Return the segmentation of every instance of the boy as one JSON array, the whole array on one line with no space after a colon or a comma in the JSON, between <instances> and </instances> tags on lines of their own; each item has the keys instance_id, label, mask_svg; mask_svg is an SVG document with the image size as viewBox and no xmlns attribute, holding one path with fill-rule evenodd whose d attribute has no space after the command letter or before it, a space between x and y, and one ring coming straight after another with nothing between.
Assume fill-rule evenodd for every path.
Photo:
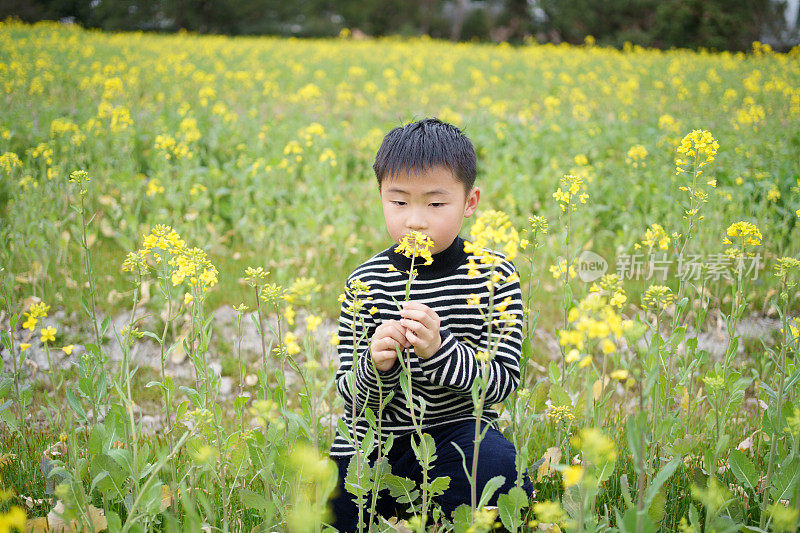
<instances>
[{"instance_id":1,"label":"boy","mask_svg":"<svg viewBox=\"0 0 800 533\"><path fill-rule=\"evenodd\" d=\"M437 458L428 477L450 476L449 489L437 500L448 518L457 506L470 503L470 488L455 443L466 454L466 463L471 469L475 426L470 388L481 371L475 353L487 347L489 330L482 317L489 295L485 276L468 276L470 258L459 235L463 222L477 210L481 190L475 186L476 158L472 143L458 128L435 119L427 119L393 129L384 138L374 164L386 227L395 244L412 231L422 232L433 241L431 264L415 260L417 275L411 286L411 298L399 311L395 301L403 303L411 260L390 247L363 263L349 276L347 286L357 279L369 285L367 305L356 316L357 332L353 334L352 294L343 302L338 329L340 365L336 377L338 391L345 403L344 421L352 434L352 401L358 413L366 403L377 416L380 406L379 389L385 398L391 390L395 394L382 413L382 432L396 437L387 457L394 474L421 482L421 470L409 441L416 437L410 408L400 387L401 369L396 348L409 349L414 399L414 413L422 427L436 442ZM502 334L494 359L489 363L486 406L501 402L519 385L520 371L522 308L519 280L497 284L493 301L500 302L510 296L506 311L516 318ZM514 447L496 428L497 413L485 408L481 422L491 426L479 448L477 495L488 480L499 474L507 480L490 501L495 506L498 494L508 492L516 478ZM334 526L340 531L356 531L359 513L352 495L344 489L344 477L354 450L344 435L337 434L330 453L340 471L339 492L333 502ZM385 517L396 515L398 508L387 493L381 493L376 511ZM504 278L516 272L513 264L504 260L498 270ZM368 425L362 416L354 426L360 443ZM353 370L357 398L352 398L351 383L346 374ZM353 368L353 347L359 342L358 367ZM526 474L523 487L530 497L533 487ZM479 296L481 305L467 305L467 298ZM419 398L425 399L424 417L420 420Z\"/></svg>"}]
</instances>

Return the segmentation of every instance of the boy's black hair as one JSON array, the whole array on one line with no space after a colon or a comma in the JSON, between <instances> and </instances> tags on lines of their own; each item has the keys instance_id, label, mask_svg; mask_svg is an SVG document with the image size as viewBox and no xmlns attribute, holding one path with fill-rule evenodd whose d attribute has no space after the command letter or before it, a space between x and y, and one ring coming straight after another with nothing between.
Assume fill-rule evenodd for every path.
<instances>
[{"instance_id":1,"label":"boy's black hair","mask_svg":"<svg viewBox=\"0 0 800 533\"><path fill-rule=\"evenodd\" d=\"M385 137L377 153L373 168L380 188L384 179L389 178L403 172L411 174L422 172L434 167L441 166L450 170L456 179L463 183L466 191L470 191L474 185L476 174L476 156L473 144L457 127L434 118L429 118L392 129Z\"/></svg>"}]
</instances>

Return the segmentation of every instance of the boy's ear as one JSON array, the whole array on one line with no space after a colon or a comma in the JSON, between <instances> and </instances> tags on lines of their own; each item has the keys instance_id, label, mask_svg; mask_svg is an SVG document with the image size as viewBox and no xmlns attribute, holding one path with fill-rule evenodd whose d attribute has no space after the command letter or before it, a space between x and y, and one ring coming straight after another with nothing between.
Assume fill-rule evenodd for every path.
<instances>
[{"instance_id":1,"label":"boy's ear","mask_svg":"<svg viewBox=\"0 0 800 533\"><path fill-rule=\"evenodd\" d=\"M474 187L467 195L464 213L464 218L470 217L476 210L478 206L481 191L478 187Z\"/></svg>"}]
</instances>

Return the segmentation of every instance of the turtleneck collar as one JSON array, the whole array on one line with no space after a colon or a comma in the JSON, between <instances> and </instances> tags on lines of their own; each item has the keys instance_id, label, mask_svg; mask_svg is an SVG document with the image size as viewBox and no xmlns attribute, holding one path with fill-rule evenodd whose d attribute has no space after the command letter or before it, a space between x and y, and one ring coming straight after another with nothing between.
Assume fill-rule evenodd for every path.
<instances>
[{"instance_id":1,"label":"turtleneck collar","mask_svg":"<svg viewBox=\"0 0 800 533\"><path fill-rule=\"evenodd\" d=\"M429 265L425 265L421 258L416 258L414 262L414 267L418 273L418 279L433 279L441 276L455 269L460 265L465 263L467 255L464 249L464 240L458 235L448 248L436 254L432 255L433 262ZM400 271L408 271L411 266L411 259L401 254L395 253L396 244L387 250L386 253L392 265Z\"/></svg>"}]
</instances>

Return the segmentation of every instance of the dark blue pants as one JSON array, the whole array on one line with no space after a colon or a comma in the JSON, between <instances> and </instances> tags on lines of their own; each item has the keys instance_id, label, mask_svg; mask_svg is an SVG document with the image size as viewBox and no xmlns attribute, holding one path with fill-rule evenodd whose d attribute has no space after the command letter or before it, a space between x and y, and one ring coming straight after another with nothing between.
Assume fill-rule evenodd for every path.
<instances>
[{"instance_id":1,"label":"dark blue pants","mask_svg":"<svg viewBox=\"0 0 800 533\"><path fill-rule=\"evenodd\" d=\"M429 472L429 481L445 475L450 477L449 489L436 499L447 517L452 518L451 514L461 504L470 504L470 486L463 469L461 456L452 443L457 443L465 455L467 468L471 470L473 457L475 421L465 421L429 428L424 431L434 438L437 458ZM477 497L479 498L487 481L497 475L505 475L505 482L489 501L488 505L497 505L497 495L509 492L516 480L515 447L499 431L491 427L480 444L477 475ZM341 532L357 531L358 511L353 495L344 489L344 480L351 457L336 459L339 472L339 488L331 503L334 517L334 527ZM387 457L393 474L414 480L418 484L422 483L422 472L410 442L412 433L395 439ZM380 491L376 509L377 513L387 518L399 515L403 509L389 494L388 490ZM533 491L533 485L525 472L522 487L530 497ZM365 524L368 520L368 506L363 513ZM376 452L371 459L378 457ZM416 443L417 436L413 434Z\"/></svg>"}]
</instances>

